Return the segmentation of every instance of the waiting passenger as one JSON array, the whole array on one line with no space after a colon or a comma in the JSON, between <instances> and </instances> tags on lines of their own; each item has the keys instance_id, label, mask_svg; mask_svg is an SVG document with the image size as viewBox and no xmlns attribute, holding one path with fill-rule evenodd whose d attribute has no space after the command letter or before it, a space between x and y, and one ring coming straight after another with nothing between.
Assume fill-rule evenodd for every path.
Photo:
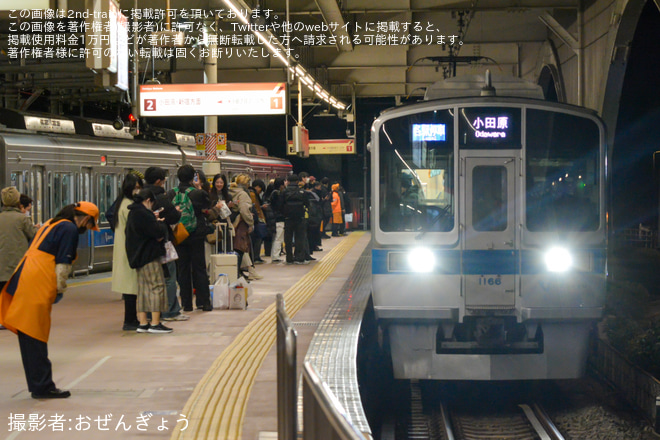
<instances>
[{"instance_id":1,"label":"waiting passenger","mask_svg":"<svg viewBox=\"0 0 660 440\"><path fill-rule=\"evenodd\" d=\"M166 241L173 241L173 233L171 227L177 224L180 220L181 214L171 202L165 193L164 187L167 177L167 173L163 168L157 167L150 167L145 170L145 188L151 190L155 195L157 208L162 209L158 215L169 227L167 228L168 234ZM176 261L171 261L163 265L168 302L168 310L162 314L163 321L186 321L190 317L181 313L181 307L177 295Z\"/></svg>"},{"instance_id":2,"label":"waiting passenger","mask_svg":"<svg viewBox=\"0 0 660 440\"><path fill-rule=\"evenodd\" d=\"M284 242L285 217L282 210L283 204L283 194L285 187L285 180L282 178L276 178L273 184L274 188L269 197L269 204L274 216L275 226L275 232L273 236L273 241L271 249L271 263L283 263L285 259L282 259L282 246Z\"/></svg>"},{"instance_id":3,"label":"waiting passenger","mask_svg":"<svg viewBox=\"0 0 660 440\"><path fill-rule=\"evenodd\" d=\"M285 217L285 236L286 260L287 264L307 264L310 262L306 259L305 251L307 244L306 232L307 228L306 218L308 205L308 198L304 191L298 185L299 179L297 174L290 174L287 180L288 184L283 192L283 198L282 211ZM295 254L293 247L295 241Z\"/></svg>"},{"instance_id":4,"label":"waiting passenger","mask_svg":"<svg viewBox=\"0 0 660 440\"><path fill-rule=\"evenodd\" d=\"M19 208L22 213L32 221L32 217L33 199L25 194L20 194L19 204ZM41 225L35 225L35 233Z\"/></svg>"},{"instance_id":5,"label":"waiting passenger","mask_svg":"<svg viewBox=\"0 0 660 440\"><path fill-rule=\"evenodd\" d=\"M233 234L233 227L229 219L229 214L224 213L223 205L230 209L234 206L228 191L229 187L225 174L218 173L213 177L213 181L209 192L210 196L210 202L211 206L208 211L208 219L216 227L226 225L225 231L228 236L219 236L218 239L222 242L215 245L223 254L232 250L228 246Z\"/></svg>"},{"instance_id":6,"label":"waiting passenger","mask_svg":"<svg viewBox=\"0 0 660 440\"><path fill-rule=\"evenodd\" d=\"M28 250L11 277L0 293L0 324L17 334L27 383L33 399L68 398L71 392L58 389L52 380L52 366L48 356L48 343L51 324L51 316L52 304L60 302L67 287L66 280L70 273L75 259L79 235L90 229L98 231L99 209L92 203L83 201L65 207L39 230Z\"/></svg>"},{"instance_id":7,"label":"waiting passenger","mask_svg":"<svg viewBox=\"0 0 660 440\"><path fill-rule=\"evenodd\" d=\"M137 333L168 333L173 331L160 322L160 313L168 311L168 303L163 270L160 260L165 254L165 248L164 244L168 236L168 228L164 223L163 219L157 218L152 210L156 202L155 194L149 189L143 189L133 197L135 202L128 207L129 211L126 227L126 242L125 247L131 269L136 269L138 280L137 313L139 324ZM151 324L147 319L147 312L151 312Z\"/></svg>"},{"instance_id":8,"label":"waiting passenger","mask_svg":"<svg viewBox=\"0 0 660 440\"><path fill-rule=\"evenodd\" d=\"M250 187L248 187L248 192L250 196L257 215L255 220L254 229L251 235L253 262L256 264L261 264L265 262L261 257L261 251L263 240L267 234L267 229L265 215L262 208L262 198L265 191L265 183L259 179L255 179Z\"/></svg>"},{"instance_id":9,"label":"waiting passenger","mask_svg":"<svg viewBox=\"0 0 660 440\"><path fill-rule=\"evenodd\" d=\"M195 228L183 242L176 245L178 255L177 264L177 279L179 284L181 301L184 312L189 312L193 310L193 287L196 292L196 308L206 311L214 310L210 301L209 280L206 267L204 242L207 234L214 232L208 225L204 212L210 208L210 202L209 193L202 190L202 186L199 176L191 165L182 165L176 173L180 183L177 188L168 192L168 197L173 200L177 192L186 193L192 204L196 221Z\"/></svg>"},{"instance_id":10,"label":"waiting passenger","mask_svg":"<svg viewBox=\"0 0 660 440\"><path fill-rule=\"evenodd\" d=\"M343 217L342 198L339 192L339 183L332 184L332 200L331 204L332 208L332 236L335 237L339 236L340 232L340 226L343 221Z\"/></svg>"},{"instance_id":11,"label":"waiting passenger","mask_svg":"<svg viewBox=\"0 0 660 440\"><path fill-rule=\"evenodd\" d=\"M122 295L124 303L124 314L123 331L135 331L139 324L137 316L137 305L138 283L136 270L130 267L128 257L126 253L126 238L125 231L129 212L128 206L133 203L133 195L141 190L143 183L140 177L131 172L127 174L122 185L122 192L114 203L115 211L113 220L115 225L111 290Z\"/></svg>"},{"instance_id":12,"label":"waiting passenger","mask_svg":"<svg viewBox=\"0 0 660 440\"><path fill-rule=\"evenodd\" d=\"M37 231L30 218L22 214L20 207L20 195L18 191L15 187L7 187L2 190L1 197L3 207L0 213L0 289L2 289L13 273L29 246L29 242L33 239Z\"/></svg>"},{"instance_id":13,"label":"waiting passenger","mask_svg":"<svg viewBox=\"0 0 660 440\"><path fill-rule=\"evenodd\" d=\"M321 226L321 239L328 239L331 237L325 233L332 221L333 214L332 209L332 192L329 186L329 177L325 177L321 179L321 186L319 195L321 199L322 208L323 212L323 223Z\"/></svg>"},{"instance_id":14,"label":"waiting passenger","mask_svg":"<svg viewBox=\"0 0 660 440\"><path fill-rule=\"evenodd\" d=\"M247 191L251 179L245 174L240 174L236 177L235 182L230 183L229 193L234 203L232 210L232 220L235 232L234 243L234 250L238 255L239 274L241 272L245 252L249 255L251 244L250 235L254 229L254 217L252 213L252 201ZM252 265L247 264L248 272L247 278L258 279L263 278L256 271Z\"/></svg>"}]
</instances>

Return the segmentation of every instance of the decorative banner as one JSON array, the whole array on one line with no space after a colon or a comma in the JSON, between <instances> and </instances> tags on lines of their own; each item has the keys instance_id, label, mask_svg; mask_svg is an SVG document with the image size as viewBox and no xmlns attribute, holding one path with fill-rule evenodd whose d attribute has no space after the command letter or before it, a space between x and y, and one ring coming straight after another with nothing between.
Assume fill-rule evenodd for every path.
<instances>
[{"instance_id":1,"label":"decorative banner","mask_svg":"<svg viewBox=\"0 0 660 440\"><path fill-rule=\"evenodd\" d=\"M141 117L160 116L198 116L221 115L265 115L286 114L286 83L269 82L271 83L229 83L207 84L172 84L140 85L140 113Z\"/></svg>"},{"instance_id":2,"label":"decorative banner","mask_svg":"<svg viewBox=\"0 0 660 440\"><path fill-rule=\"evenodd\" d=\"M355 139L333 139L329 140L309 140L309 154L355 154ZM288 147L287 154L292 155L296 154L295 149L293 145L293 141L288 141Z\"/></svg>"},{"instance_id":3,"label":"decorative banner","mask_svg":"<svg viewBox=\"0 0 660 440\"><path fill-rule=\"evenodd\" d=\"M205 154L205 133L196 133L195 136L196 152L197 156L204 156Z\"/></svg>"},{"instance_id":4,"label":"decorative banner","mask_svg":"<svg viewBox=\"0 0 660 440\"><path fill-rule=\"evenodd\" d=\"M217 133L217 151L218 151L220 155L222 155L226 154L227 148L227 134L225 133Z\"/></svg>"}]
</instances>

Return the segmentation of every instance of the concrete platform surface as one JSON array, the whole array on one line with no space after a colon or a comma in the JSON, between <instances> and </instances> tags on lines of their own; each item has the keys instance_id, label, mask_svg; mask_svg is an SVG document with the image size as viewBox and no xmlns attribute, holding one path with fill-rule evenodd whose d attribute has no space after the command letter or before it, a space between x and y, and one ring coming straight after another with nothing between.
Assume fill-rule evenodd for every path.
<instances>
[{"instance_id":1,"label":"concrete platform surface","mask_svg":"<svg viewBox=\"0 0 660 440\"><path fill-rule=\"evenodd\" d=\"M232 310L190 311L190 321L165 323L175 329L172 334L144 334L122 331L123 305L120 294L110 292L109 272L71 280L63 301L53 307L49 352L56 386L73 392L69 399L35 400L28 394L16 335L6 330L0 331L0 429L0 438L9 440L46 439L161 439L171 437L177 421L186 420L183 410L194 389L213 363L245 327L275 301L276 294L285 292L318 264L288 266L266 263L256 267L264 279L252 282L254 292L245 311ZM242 439L277 438L276 362L275 349L272 345L256 376L245 408L233 408L234 412L243 411ZM355 234L356 242L309 300L292 319L298 332L298 359L299 369L316 326L346 280L369 240L369 234ZM323 241L324 251L315 253L314 258L322 259L347 236Z\"/></svg>"}]
</instances>

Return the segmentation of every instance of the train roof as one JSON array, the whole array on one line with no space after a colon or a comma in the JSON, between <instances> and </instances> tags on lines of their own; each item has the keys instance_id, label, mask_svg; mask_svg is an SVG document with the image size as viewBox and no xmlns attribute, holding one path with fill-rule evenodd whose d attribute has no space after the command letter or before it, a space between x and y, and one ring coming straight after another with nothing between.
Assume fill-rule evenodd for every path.
<instances>
[{"instance_id":1,"label":"train roof","mask_svg":"<svg viewBox=\"0 0 660 440\"><path fill-rule=\"evenodd\" d=\"M483 96L485 87L490 87L497 96L516 97L542 100L545 98L541 86L532 83L523 79L515 77L499 75L491 75L488 71L483 75L477 74L450 78L436 82L427 88L424 98L424 100L444 99L453 98Z\"/></svg>"}]
</instances>

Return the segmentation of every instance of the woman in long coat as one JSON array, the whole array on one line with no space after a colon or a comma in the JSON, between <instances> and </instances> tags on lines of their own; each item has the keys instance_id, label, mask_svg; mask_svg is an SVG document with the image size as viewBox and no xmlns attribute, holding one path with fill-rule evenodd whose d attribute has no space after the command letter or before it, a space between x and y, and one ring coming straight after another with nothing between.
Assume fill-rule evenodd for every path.
<instances>
[{"instance_id":1,"label":"woman in long coat","mask_svg":"<svg viewBox=\"0 0 660 440\"><path fill-rule=\"evenodd\" d=\"M233 214L231 215L235 232L234 243L234 250L238 255L238 259L239 273L241 273L241 264L245 253L249 253L251 246L250 234L254 228L254 219L252 213L252 201L250 196L247 191L250 181L250 177L244 174L237 175L235 181L230 184L229 193L235 205L231 209Z\"/></svg>"},{"instance_id":2,"label":"woman in long coat","mask_svg":"<svg viewBox=\"0 0 660 440\"><path fill-rule=\"evenodd\" d=\"M113 251L112 282L111 288L113 292L121 293L124 301L124 317L123 330L130 331L135 331L139 324L136 311L138 288L137 271L130 267L125 247L126 239L125 230L129 211L127 207L133 203L132 197L143 187L142 179L130 172L125 178L122 187L122 193L115 203L115 230Z\"/></svg>"},{"instance_id":3,"label":"woman in long coat","mask_svg":"<svg viewBox=\"0 0 660 440\"><path fill-rule=\"evenodd\" d=\"M66 281L75 259L79 235L90 229L99 230L98 225L99 210L93 203L83 201L63 208L56 216L41 227L13 274L0 293L0 324L18 335L19 345L29 391L34 399L66 398L70 396L70 392L57 389L52 378L52 366L48 356L48 343L50 331L52 305L61 299L67 286Z\"/></svg>"}]
</instances>

